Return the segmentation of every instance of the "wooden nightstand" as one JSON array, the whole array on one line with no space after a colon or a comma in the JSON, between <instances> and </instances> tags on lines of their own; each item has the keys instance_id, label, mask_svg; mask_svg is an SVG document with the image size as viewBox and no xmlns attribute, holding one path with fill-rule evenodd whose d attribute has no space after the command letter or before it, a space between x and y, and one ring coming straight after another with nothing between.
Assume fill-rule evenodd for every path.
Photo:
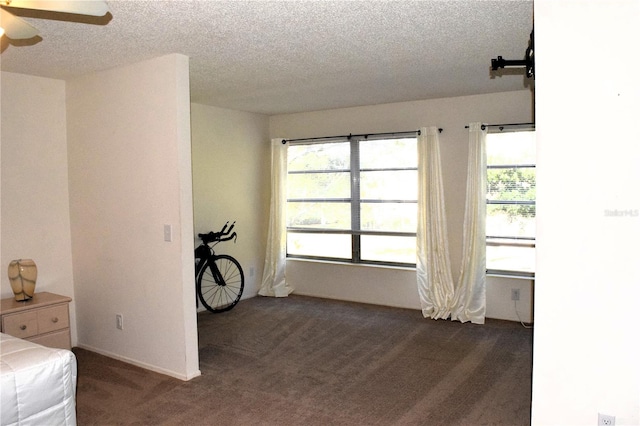
<instances>
[{"instance_id":1,"label":"wooden nightstand","mask_svg":"<svg viewBox=\"0 0 640 426\"><path fill-rule=\"evenodd\" d=\"M35 293L33 298L27 302L17 301L13 298L2 299L0 308L1 322L1 332L49 347L71 349L69 311L68 307L71 298L47 292Z\"/></svg>"}]
</instances>

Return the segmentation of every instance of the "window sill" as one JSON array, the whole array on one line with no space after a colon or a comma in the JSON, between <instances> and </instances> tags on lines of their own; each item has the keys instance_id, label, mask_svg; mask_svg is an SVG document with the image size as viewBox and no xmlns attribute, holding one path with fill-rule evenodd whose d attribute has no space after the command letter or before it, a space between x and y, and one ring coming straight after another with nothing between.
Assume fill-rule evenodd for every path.
<instances>
[{"instance_id":1,"label":"window sill","mask_svg":"<svg viewBox=\"0 0 640 426\"><path fill-rule=\"evenodd\" d=\"M411 271L415 271L416 267L406 266L378 264L360 263L344 262L329 260L316 259L312 259L292 257L288 257L286 262L298 262L309 263L324 264L336 266L353 267L375 268L391 270Z\"/></svg>"},{"instance_id":2,"label":"window sill","mask_svg":"<svg viewBox=\"0 0 640 426\"><path fill-rule=\"evenodd\" d=\"M288 262L295 262L308 263L323 264L335 266L354 267L375 268L391 270L412 271L416 270L416 266L402 266L379 264L359 263L343 262L331 260L315 259L293 257L289 257L285 260ZM532 276L520 275L516 273L512 273L496 271L488 271L486 275L487 277L498 278L520 279L522 280L535 281L535 274Z\"/></svg>"},{"instance_id":3,"label":"window sill","mask_svg":"<svg viewBox=\"0 0 640 426\"><path fill-rule=\"evenodd\" d=\"M486 276L489 277L505 278L514 279L518 279L531 281L535 281L535 274L532 276L524 275L520 275L516 273L511 273L495 271L491 271L493 272L487 272Z\"/></svg>"}]
</instances>

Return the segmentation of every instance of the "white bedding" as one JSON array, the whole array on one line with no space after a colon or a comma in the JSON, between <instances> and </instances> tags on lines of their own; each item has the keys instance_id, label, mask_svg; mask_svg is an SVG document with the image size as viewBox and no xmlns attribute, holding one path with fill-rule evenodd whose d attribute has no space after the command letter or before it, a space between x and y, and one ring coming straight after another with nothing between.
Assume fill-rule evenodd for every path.
<instances>
[{"instance_id":1,"label":"white bedding","mask_svg":"<svg viewBox=\"0 0 640 426\"><path fill-rule=\"evenodd\" d=\"M0 422L1 426L20 425L76 425L76 410L75 401L77 378L77 367L75 355L71 351L46 347L24 340L0 333Z\"/></svg>"}]
</instances>

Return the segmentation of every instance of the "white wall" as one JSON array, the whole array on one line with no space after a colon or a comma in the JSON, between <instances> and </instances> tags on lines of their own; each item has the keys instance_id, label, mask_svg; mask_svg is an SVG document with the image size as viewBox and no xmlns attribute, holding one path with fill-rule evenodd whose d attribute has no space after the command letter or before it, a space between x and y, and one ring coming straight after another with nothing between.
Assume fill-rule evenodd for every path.
<instances>
[{"instance_id":1,"label":"white wall","mask_svg":"<svg viewBox=\"0 0 640 426\"><path fill-rule=\"evenodd\" d=\"M503 123L533 122L533 96L530 90L512 92L399 103L274 116L270 118L270 137L297 138L349 134L416 130L420 127L434 125L445 129L440 135L442 165L453 274L455 280L459 276L462 251L462 228L464 213L468 143L468 130L464 128L469 122ZM298 293L324 297L419 309L415 275L413 270L392 270L383 274L376 268L377 274L364 273L367 267L335 264L314 264L292 260L287 263L287 277ZM528 322L532 320L532 284L530 280L513 280L490 277L487 284L487 316L494 318L518 320L511 296L511 288L521 288L521 300L518 305L521 319Z\"/></svg>"},{"instance_id":2,"label":"white wall","mask_svg":"<svg viewBox=\"0 0 640 426\"><path fill-rule=\"evenodd\" d=\"M192 240L193 226L191 187L188 58L181 55L168 55L163 57L70 80L67 85L68 145L71 230L77 314L78 345L117 358L183 379L199 375L198 364ZM163 230L165 224L173 227L173 241L165 242ZM116 330L116 314L123 314L124 330Z\"/></svg>"},{"instance_id":3,"label":"white wall","mask_svg":"<svg viewBox=\"0 0 640 426\"><path fill-rule=\"evenodd\" d=\"M636 1L540 1L535 2L536 104L538 151L537 269L534 344L532 423L536 425L597 425L598 412L616 416L616 425L640 425L640 346L638 342L638 305L640 301L640 268L638 244L640 240L640 150L637 126L640 113L640 87L634 55L640 35L640 3ZM607 215L607 210L629 212L626 216Z\"/></svg>"},{"instance_id":4,"label":"white wall","mask_svg":"<svg viewBox=\"0 0 640 426\"><path fill-rule=\"evenodd\" d=\"M1 76L2 109L1 146L2 153L1 174L2 207L1 212L1 294L3 298L13 296L6 272L10 260L20 258L33 258L38 267L37 292L47 291L60 294L74 298L74 283L72 270L68 188L65 95L65 85L63 81L3 72ZM75 299L70 305L72 344L76 344L75 310Z\"/></svg>"},{"instance_id":5,"label":"white wall","mask_svg":"<svg viewBox=\"0 0 640 426\"><path fill-rule=\"evenodd\" d=\"M231 241L222 243L215 248L218 253L230 254L240 262L245 275L245 287L242 298L256 296L264 264L268 219L270 162L268 127L268 117L261 115L196 104L192 104L192 119L193 196L195 234L219 230L226 221L236 221L237 240L235 244ZM195 245L201 243L196 235Z\"/></svg>"}]
</instances>

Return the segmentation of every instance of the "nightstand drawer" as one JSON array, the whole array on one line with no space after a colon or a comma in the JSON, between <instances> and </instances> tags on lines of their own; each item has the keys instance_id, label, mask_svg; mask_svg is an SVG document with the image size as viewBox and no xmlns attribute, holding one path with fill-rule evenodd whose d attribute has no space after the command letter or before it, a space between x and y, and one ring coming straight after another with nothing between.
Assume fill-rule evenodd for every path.
<instances>
[{"instance_id":1,"label":"nightstand drawer","mask_svg":"<svg viewBox=\"0 0 640 426\"><path fill-rule=\"evenodd\" d=\"M1 331L12 336L29 340L47 346L67 349L71 349L71 336L69 312L69 304L71 298L47 292L35 293L33 298L28 301L17 301L13 298L5 298L0 301Z\"/></svg>"},{"instance_id":2,"label":"nightstand drawer","mask_svg":"<svg viewBox=\"0 0 640 426\"><path fill-rule=\"evenodd\" d=\"M28 340L41 345L54 348L69 349L71 346L70 336L68 330L65 330L47 334L42 336L38 336L28 339Z\"/></svg>"},{"instance_id":3,"label":"nightstand drawer","mask_svg":"<svg viewBox=\"0 0 640 426\"><path fill-rule=\"evenodd\" d=\"M2 321L2 329L4 333L20 338L27 338L38 334L38 320L36 311L27 312L16 314L3 316Z\"/></svg>"},{"instance_id":4,"label":"nightstand drawer","mask_svg":"<svg viewBox=\"0 0 640 426\"><path fill-rule=\"evenodd\" d=\"M59 305L37 310L38 330L39 334L47 333L52 331L61 330L69 327L69 323L68 308L66 304L64 305Z\"/></svg>"}]
</instances>

